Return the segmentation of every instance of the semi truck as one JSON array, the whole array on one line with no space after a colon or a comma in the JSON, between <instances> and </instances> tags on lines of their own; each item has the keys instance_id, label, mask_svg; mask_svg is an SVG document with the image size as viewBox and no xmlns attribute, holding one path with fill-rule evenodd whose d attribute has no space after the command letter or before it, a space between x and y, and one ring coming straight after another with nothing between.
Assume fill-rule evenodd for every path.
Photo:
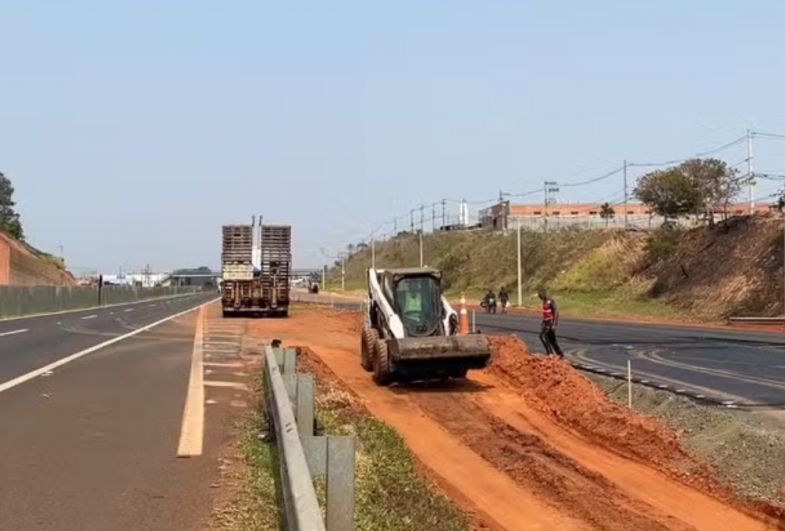
<instances>
[{"instance_id":1,"label":"semi truck","mask_svg":"<svg viewBox=\"0 0 785 531\"><path fill-rule=\"evenodd\" d=\"M250 225L223 225L222 268L222 311L224 317L235 315L288 317L290 298L291 249L291 225L263 225L260 217L257 225L254 217Z\"/></svg>"}]
</instances>

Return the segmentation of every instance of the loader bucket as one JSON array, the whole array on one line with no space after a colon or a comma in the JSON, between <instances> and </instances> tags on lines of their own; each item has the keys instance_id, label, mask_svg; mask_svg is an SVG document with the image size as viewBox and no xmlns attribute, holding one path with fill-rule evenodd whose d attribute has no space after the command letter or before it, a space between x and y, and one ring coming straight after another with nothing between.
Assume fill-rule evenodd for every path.
<instances>
[{"instance_id":1,"label":"loader bucket","mask_svg":"<svg viewBox=\"0 0 785 531\"><path fill-rule=\"evenodd\" d=\"M485 368L491 355L491 345L486 335L480 334L451 336L413 337L388 340L388 352L393 363L408 363L412 362L426 364L430 362L453 362L471 368Z\"/></svg>"}]
</instances>

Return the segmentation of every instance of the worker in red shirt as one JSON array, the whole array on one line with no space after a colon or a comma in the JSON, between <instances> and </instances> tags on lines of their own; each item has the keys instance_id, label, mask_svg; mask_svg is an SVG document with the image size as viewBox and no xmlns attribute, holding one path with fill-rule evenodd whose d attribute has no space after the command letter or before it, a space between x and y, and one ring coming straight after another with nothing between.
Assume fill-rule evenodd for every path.
<instances>
[{"instance_id":1,"label":"worker in red shirt","mask_svg":"<svg viewBox=\"0 0 785 531\"><path fill-rule=\"evenodd\" d=\"M542 301L542 324L540 338L546 350L546 354L555 354L563 359L563 353L557 342L555 331L558 325L559 313L557 306L554 300L548 296L543 288L538 291L538 296Z\"/></svg>"}]
</instances>

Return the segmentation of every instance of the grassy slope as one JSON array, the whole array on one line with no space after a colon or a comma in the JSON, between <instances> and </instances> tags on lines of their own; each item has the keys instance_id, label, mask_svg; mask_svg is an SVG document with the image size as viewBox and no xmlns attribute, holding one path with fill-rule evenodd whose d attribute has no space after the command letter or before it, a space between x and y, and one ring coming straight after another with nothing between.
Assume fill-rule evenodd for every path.
<instances>
[{"instance_id":1,"label":"grassy slope","mask_svg":"<svg viewBox=\"0 0 785 531\"><path fill-rule=\"evenodd\" d=\"M521 238L523 306L536 306L535 289L544 285L557 297L565 313L599 316L631 316L648 318L699 321L714 320L736 313L774 315L781 311L782 275L782 225L776 218L738 218L725 227L695 229L665 239L650 233L568 229L547 233L524 231ZM516 234L476 231L436 233L424 235L424 262L444 271L446 287L451 295L464 290L468 296L477 298L489 288L507 287L513 302L517 301ZM412 266L419 264L419 240L417 236L405 235L376 245L377 268ZM364 271L370 264L370 250L364 250L352 256L346 263L346 290L362 288ZM339 269L330 272L328 289L341 285Z\"/></svg>"}]
</instances>

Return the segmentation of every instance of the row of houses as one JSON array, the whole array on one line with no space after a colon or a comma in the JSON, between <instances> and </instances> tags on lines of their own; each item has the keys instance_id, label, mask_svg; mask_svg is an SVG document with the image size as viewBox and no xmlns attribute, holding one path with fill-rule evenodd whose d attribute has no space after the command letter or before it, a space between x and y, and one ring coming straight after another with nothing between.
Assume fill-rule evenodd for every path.
<instances>
[{"instance_id":1,"label":"row of houses","mask_svg":"<svg viewBox=\"0 0 785 531\"><path fill-rule=\"evenodd\" d=\"M522 228L539 228L546 224L550 227L578 226L583 227L619 227L628 226L642 228L655 228L664 222L664 218L653 213L649 207L643 204L630 202L626 205L615 205L612 217L602 217L602 203L567 202L553 203L547 206L542 203L536 204L513 204L508 201L501 201L479 212L479 223L481 227L496 230L504 230L516 228L519 222ZM747 202L730 204L726 211L728 215L738 215L750 213L750 206ZM769 212L774 206L769 204L756 204L753 210L757 213ZM681 222L687 224L695 223L700 220L695 216L687 216ZM718 208L714 214L722 214L723 210Z\"/></svg>"}]
</instances>

